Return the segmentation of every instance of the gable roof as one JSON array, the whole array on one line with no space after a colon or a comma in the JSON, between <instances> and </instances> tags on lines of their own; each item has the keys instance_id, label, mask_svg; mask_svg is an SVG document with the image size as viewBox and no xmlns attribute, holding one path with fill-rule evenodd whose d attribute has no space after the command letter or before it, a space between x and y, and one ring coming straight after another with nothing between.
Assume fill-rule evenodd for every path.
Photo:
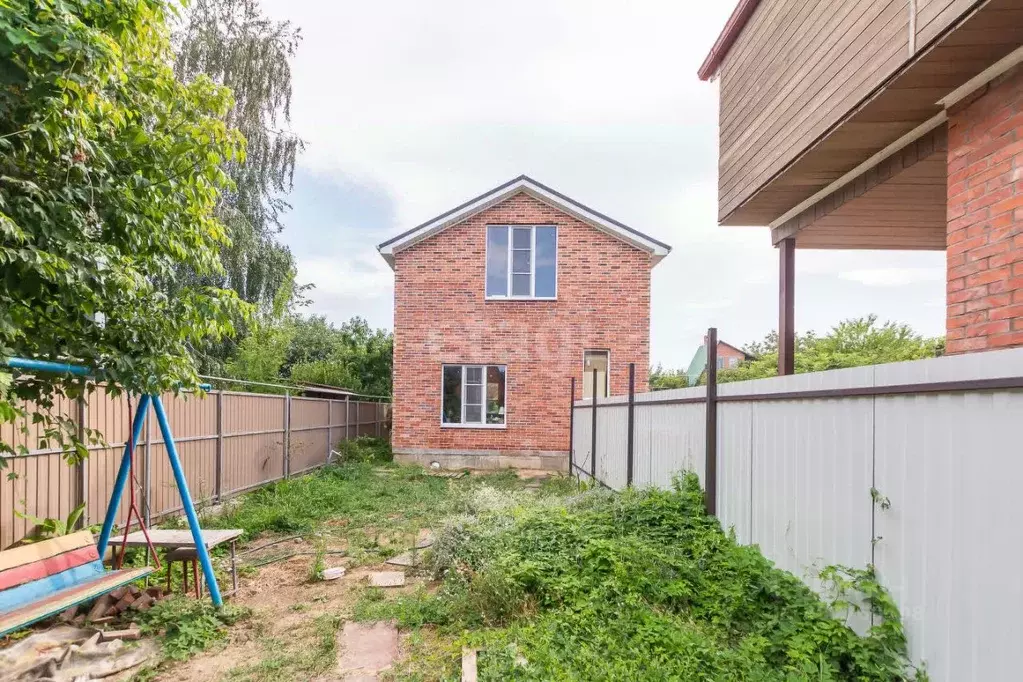
<instances>
[{"instance_id":1,"label":"gable roof","mask_svg":"<svg viewBox=\"0 0 1023 682\"><path fill-rule=\"evenodd\" d=\"M726 24L698 71L699 79L705 81L713 77L724 60L760 3L760 0L740 0L733 11Z\"/></svg>"},{"instance_id":2,"label":"gable roof","mask_svg":"<svg viewBox=\"0 0 1023 682\"><path fill-rule=\"evenodd\" d=\"M592 209L524 175L521 175L436 217L381 244L377 248L385 260L394 268L394 254L430 237L521 192L570 215L634 247L650 254L654 265L671 252L670 246Z\"/></svg>"},{"instance_id":3,"label":"gable roof","mask_svg":"<svg viewBox=\"0 0 1023 682\"><path fill-rule=\"evenodd\" d=\"M689 386L696 386L703 373L706 369L707 361L707 352L706 343L699 346L690 363L686 371L687 381ZM746 360L754 360L755 356L726 342L719 340L718 345L723 345L728 347L743 355Z\"/></svg>"}]
</instances>

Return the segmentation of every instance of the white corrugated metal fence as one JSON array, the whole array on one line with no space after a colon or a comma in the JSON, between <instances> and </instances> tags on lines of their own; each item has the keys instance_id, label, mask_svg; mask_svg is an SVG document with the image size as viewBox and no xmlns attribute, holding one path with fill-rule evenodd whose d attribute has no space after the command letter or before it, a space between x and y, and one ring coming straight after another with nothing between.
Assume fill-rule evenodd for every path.
<instances>
[{"instance_id":1,"label":"white corrugated metal fence","mask_svg":"<svg viewBox=\"0 0 1023 682\"><path fill-rule=\"evenodd\" d=\"M815 586L818 570L834 563L860 568L872 563L901 609L914 661L925 662L932 681L1015 680L1023 665L1023 502L1018 491L1023 475L1023 390L1011 380L984 386L960 383L1023 378L1023 348L718 385L717 413L717 512L725 528L733 527L740 543L757 544L772 561ZM666 487L677 472L694 471L703 481L706 455L706 391L700 387L635 395L633 484ZM628 397L622 396L597 400L596 478L616 489L626 486ZM584 478L591 471L593 405L589 400L574 403L572 470ZM852 389L861 395L826 396L835 389Z\"/></svg>"}]
</instances>

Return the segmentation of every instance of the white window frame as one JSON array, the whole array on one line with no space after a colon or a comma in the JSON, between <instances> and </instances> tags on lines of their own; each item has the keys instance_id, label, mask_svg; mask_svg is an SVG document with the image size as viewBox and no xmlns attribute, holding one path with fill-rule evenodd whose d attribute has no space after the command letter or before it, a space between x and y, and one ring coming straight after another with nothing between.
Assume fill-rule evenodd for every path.
<instances>
[{"instance_id":1,"label":"white window frame","mask_svg":"<svg viewBox=\"0 0 1023 682\"><path fill-rule=\"evenodd\" d=\"M441 428L482 429L506 429L508 420L508 404L507 400L508 386L508 369L506 364L492 363L483 364L473 363L464 364L460 363L442 363L440 375L440 422ZM499 367L504 369L504 422L500 424L486 424L486 399L487 371L488 367ZM444 375L445 369L451 367L461 367L461 408L460 423L448 423L444 421ZM482 423L466 423L465 419L466 405L465 401L467 372L471 368L481 368L483 379L482 389L483 401L481 412Z\"/></svg>"},{"instance_id":2,"label":"white window frame","mask_svg":"<svg viewBox=\"0 0 1023 682\"><path fill-rule=\"evenodd\" d=\"M492 301L519 300L557 300L558 288L558 262L559 232L557 224L532 224L528 225L512 224L495 224L486 226L485 242L484 285L485 300ZM554 296L535 296L537 258L536 247L536 231L537 227L548 228L553 228L555 237L554 270L555 268ZM489 228L506 228L508 237L507 250L506 295L492 295L487 292L487 284L488 276L487 267L489 263ZM513 288L513 270L512 266L514 249L513 231L517 228L530 230L530 295L512 295Z\"/></svg>"},{"instance_id":3,"label":"white window frame","mask_svg":"<svg viewBox=\"0 0 1023 682\"><path fill-rule=\"evenodd\" d=\"M611 382L611 350L608 348L584 348L582 355L583 385L581 394L584 399L592 399L584 397L587 389L592 390L592 373L587 373L585 368L586 360L587 353L601 353L606 354L607 360L607 369L605 379L605 397L611 397L611 392L610 388Z\"/></svg>"}]
</instances>

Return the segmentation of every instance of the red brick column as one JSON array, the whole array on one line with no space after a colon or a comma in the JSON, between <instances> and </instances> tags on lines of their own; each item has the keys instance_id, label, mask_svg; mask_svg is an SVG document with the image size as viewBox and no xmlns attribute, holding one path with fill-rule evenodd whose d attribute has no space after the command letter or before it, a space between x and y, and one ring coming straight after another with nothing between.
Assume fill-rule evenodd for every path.
<instances>
[{"instance_id":1,"label":"red brick column","mask_svg":"<svg viewBox=\"0 0 1023 682\"><path fill-rule=\"evenodd\" d=\"M1023 346L1023 70L1017 68L1007 73L949 111L947 246L947 351L957 353Z\"/></svg>"}]
</instances>

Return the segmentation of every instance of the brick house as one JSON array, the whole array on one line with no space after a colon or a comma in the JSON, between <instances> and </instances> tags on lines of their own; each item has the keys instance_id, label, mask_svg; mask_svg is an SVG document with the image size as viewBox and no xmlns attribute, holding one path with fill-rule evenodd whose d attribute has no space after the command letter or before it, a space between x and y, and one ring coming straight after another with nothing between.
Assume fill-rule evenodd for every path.
<instances>
[{"instance_id":1,"label":"brick house","mask_svg":"<svg viewBox=\"0 0 1023 682\"><path fill-rule=\"evenodd\" d=\"M570 377L576 377L576 399L592 395L592 381L582 381L598 372L598 396L627 391L628 363L636 363L636 390L646 390L648 379L651 269L670 252L670 247L522 175L378 246L378 250L395 272L393 418L392 445L398 461L476 468L522 467L566 470L568 462Z\"/></svg>"},{"instance_id":2,"label":"brick house","mask_svg":"<svg viewBox=\"0 0 1023 682\"><path fill-rule=\"evenodd\" d=\"M701 79L719 81L719 222L723 225L767 226L779 251L779 373L793 372L795 295L794 262L797 249L906 249L946 252L946 341L949 354L1023 346L1023 66L1023 13L1019 0L863 0L859 2L805 2L801 0L741 0L698 72Z\"/></svg>"},{"instance_id":3,"label":"brick house","mask_svg":"<svg viewBox=\"0 0 1023 682\"><path fill-rule=\"evenodd\" d=\"M753 356L737 347L719 340L716 347L717 355L717 369L725 369L738 367L740 363L746 360L752 360ZM704 342L697 350L688 366L686 373L688 385L693 386L697 385L700 378L707 369L707 337L704 335Z\"/></svg>"}]
</instances>

